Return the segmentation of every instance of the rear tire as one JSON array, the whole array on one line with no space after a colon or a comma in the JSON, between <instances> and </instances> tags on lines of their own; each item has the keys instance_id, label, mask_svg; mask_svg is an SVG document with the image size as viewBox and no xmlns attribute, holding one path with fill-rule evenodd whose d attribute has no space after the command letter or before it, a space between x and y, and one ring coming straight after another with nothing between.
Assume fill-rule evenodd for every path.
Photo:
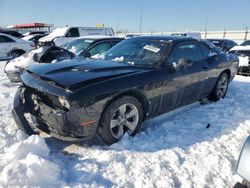
<instances>
[{"instance_id":1,"label":"rear tire","mask_svg":"<svg viewBox=\"0 0 250 188\"><path fill-rule=\"evenodd\" d=\"M226 72L223 72L219 77L214 88L212 92L208 97L208 99L215 102L225 97L227 92L228 86L229 78Z\"/></svg>"},{"instance_id":2,"label":"rear tire","mask_svg":"<svg viewBox=\"0 0 250 188\"><path fill-rule=\"evenodd\" d=\"M120 140L126 131L130 135L128 136L133 136L137 133L140 128L142 122L143 116L143 111L141 103L135 98L130 96L124 96L113 101L104 111L99 122L98 133L103 141L107 144L110 145Z\"/></svg>"}]
</instances>

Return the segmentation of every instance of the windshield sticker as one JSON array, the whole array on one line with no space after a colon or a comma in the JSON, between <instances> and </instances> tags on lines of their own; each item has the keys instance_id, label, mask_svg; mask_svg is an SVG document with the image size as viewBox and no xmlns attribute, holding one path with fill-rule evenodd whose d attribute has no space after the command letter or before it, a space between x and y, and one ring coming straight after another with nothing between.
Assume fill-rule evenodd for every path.
<instances>
[{"instance_id":1,"label":"windshield sticker","mask_svg":"<svg viewBox=\"0 0 250 188\"><path fill-rule=\"evenodd\" d=\"M86 39L85 42L90 43L94 42L93 41L93 40Z\"/></svg>"},{"instance_id":2,"label":"windshield sticker","mask_svg":"<svg viewBox=\"0 0 250 188\"><path fill-rule=\"evenodd\" d=\"M155 47L151 45L147 45L143 47L145 49L153 52L156 53L160 51L160 48Z\"/></svg>"}]
</instances>

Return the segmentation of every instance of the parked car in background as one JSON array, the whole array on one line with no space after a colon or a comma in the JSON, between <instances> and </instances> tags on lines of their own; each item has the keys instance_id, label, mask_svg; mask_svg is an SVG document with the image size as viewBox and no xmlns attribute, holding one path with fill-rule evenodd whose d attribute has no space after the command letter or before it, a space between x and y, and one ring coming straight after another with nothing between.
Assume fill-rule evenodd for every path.
<instances>
[{"instance_id":1,"label":"parked car in background","mask_svg":"<svg viewBox=\"0 0 250 188\"><path fill-rule=\"evenodd\" d=\"M25 33L24 32L23 36L27 36L37 34L41 34L42 35L43 34L44 35L48 33L44 31L30 31Z\"/></svg>"},{"instance_id":2,"label":"parked car in background","mask_svg":"<svg viewBox=\"0 0 250 188\"><path fill-rule=\"evenodd\" d=\"M42 47L30 51L21 56L14 59L10 61L7 61L5 67L4 66L4 71L11 82L19 82L21 81L20 76L25 69L31 64L38 63L53 63L58 62L62 60L69 59L75 57L75 54L69 51L57 46L42 46Z\"/></svg>"},{"instance_id":3,"label":"parked car in background","mask_svg":"<svg viewBox=\"0 0 250 188\"><path fill-rule=\"evenodd\" d=\"M238 45L235 41L227 39L206 39L208 40L214 44L216 46L225 52L228 52L232 47L233 49L233 47Z\"/></svg>"},{"instance_id":4,"label":"parked car in background","mask_svg":"<svg viewBox=\"0 0 250 188\"><path fill-rule=\"evenodd\" d=\"M136 37L139 37L141 35L137 34L128 34L127 33L126 38Z\"/></svg>"},{"instance_id":5,"label":"parked car in background","mask_svg":"<svg viewBox=\"0 0 250 188\"><path fill-rule=\"evenodd\" d=\"M65 27L61 28L58 28L54 30L47 36L40 39L39 40L40 43L43 44L53 44L58 46L62 46L73 40L78 37L84 36L95 35L101 35L114 36L114 32L112 28L106 27Z\"/></svg>"},{"instance_id":6,"label":"parked car in background","mask_svg":"<svg viewBox=\"0 0 250 188\"><path fill-rule=\"evenodd\" d=\"M21 76L23 84L18 90L15 96L13 110L13 116L19 128L29 134L41 130L58 138L69 140L84 140L92 138L96 133L107 145L119 141L125 133L133 137L137 133L143 120L164 113L207 97L213 101L217 101L225 97L229 82L235 77L238 67L238 59L235 55L227 54L210 47L206 42L187 37L161 36L149 36L147 37L133 37L123 41L104 53L103 60L83 60L76 58L52 64L31 65ZM32 115L33 123L27 121L25 113Z\"/></svg>"},{"instance_id":7,"label":"parked car in background","mask_svg":"<svg viewBox=\"0 0 250 188\"><path fill-rule=\"evenodd\" d=\"M9 35L1 33L0 34L0 59L11 59L19 56L35 48L36 46L33 42L29 41L26 41L16 37Z\"/></svg>"},{"instance_id":8,"label":"parked car in background","mask_svg":"<svg viewBox=\"0 0 250 188\"><path fill-rule=\"evenodd\" d=\"M250 46L250 40L247 40L243 42L240 46Z\"/></svg>"},{"instance_id":9,"label":"parked car in background","mask_svg":"<svg viewBox=\"0 0 250 188\"><path fill-rule=\"evenodd\" d=\"M68 43L64 48L80 56L87 58L89 58L98 54L100 55L108 50L118 43L125 39L124 38L109 36L87 36L83 37L80 37Z\"/></svg>"},{"instance_id":10,"label":"parked car in background","mask_svg":"<svg viewBox=\"0 0 250 188\"><path fill-rule=\"evenodd\" d=\"M47 36L47 34L30 34L32 35L28 35L22 38L23 40L30 41L34 42L37 47L39 43L39 39L43 37Z\"/></svg>"},{"instance_id":11,"label":"parked car in background","mask_svg":"<svg viewBox=\"0 0 250 188\"><path fill-rule=\"evenodd\" d=\"M235 184L234 188L250 188L250 154L250 135L246 140L243 146L240 154L239 157L236 170L236 173L242 177L243 179L242 183L239 183L239 182Z\"/></svg>"},{"instance_id":12,"label":"parked car in background","mask_svg":"<svg viewBox=\"0 0 250 188\"><path fill-rule=\"evenodd\" d=\"M6 29L0 29L0 33L2 33L10 35L18 38L22 38L24 36L22 34L14 30Z\"/></svg>"},{"instance_id":13,"label":"parked car in background","mask_svg":"<svg viewBox=\"0 0 250 188\"><path fill-rule=\"evenodd\" d=\"M118 43L123 40L123 38L104 36L89 36L87 37L81 37L74 40L68 43L65 47L66 49L56 46L43 46L35 50L30 51L30 52L12 60L7 62L6 63L4 70L8 77L11 82L21 82L20 75L23 71L25 69L30 65L34 63L54 63L63 60L67 59L71 59L77 56L85 58L89 58L96 55L100 55L105 52Z\"/></svg>"},{"instance_id":14,"label":"parked car in background","mask_svg":"<svg viewBox=\"0 0 250 188\"><path fill-rule=\"evenodd\" d=\"M239 59L239 67L238 74L242 75L246 75L249 76L250 74L250 41L246 41L241 44L241 45L233 47L229 52L230 53L237 55Z\"/></svg>"},{"instance_id":15,"label":"parked car in background","mask_svg":"<svg viewBox=\"0 0 250 188\"><path fill-rule=\"evenodd\" d=\"M191 37L197 39L201 39L201 33L199 32L189 32L185 33L173 33L170 35L175 36L180 36Z\"/></svg>"}]
</instances>

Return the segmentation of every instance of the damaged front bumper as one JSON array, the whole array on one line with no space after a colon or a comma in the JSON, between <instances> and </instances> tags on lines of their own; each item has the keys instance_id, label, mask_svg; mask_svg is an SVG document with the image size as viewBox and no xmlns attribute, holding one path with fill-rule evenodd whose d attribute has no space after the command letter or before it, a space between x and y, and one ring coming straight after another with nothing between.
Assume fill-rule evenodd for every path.
<instances>
[{"instance_id":1,"label":"damaged front bumper","mask_svg":"<svg viewBox=\"0 0 250 188\"><path fill-rule=\"evenodd\" d=\"M21 86L17 91L14 100L12 114L16 123L19 128L29 135L36 134L35 130L39 130L51 135L62 140L73 141L86 140L90 139L95 135L98 124L99 118L98 116L89 116L85 109L86 108L75 108L73 107L69 110L64 110L45 103L41 100L36 100L35 95L36 97L36 92L31 92L29 88ZM27 119L25 114L30 114L35 121L31 121ZM91 124L86 124L86 122L91 122ZM38 97L43 98L39 96Z\"/></svg>"}]
</instances>

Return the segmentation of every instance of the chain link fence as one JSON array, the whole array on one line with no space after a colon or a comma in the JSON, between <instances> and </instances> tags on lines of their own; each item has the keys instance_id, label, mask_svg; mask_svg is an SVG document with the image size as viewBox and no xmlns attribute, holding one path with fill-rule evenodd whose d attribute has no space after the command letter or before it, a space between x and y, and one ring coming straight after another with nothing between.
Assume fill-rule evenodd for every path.
<instances>
[{"instance_id":1,"label":"chain link fence","mask_svg":"<svg viewBox=\"0 0 250 188\"><path fill-rule=\"evenodd\" d=\"M182 33L197 33L197 32L201 34L201 38L204 39L229 39L233 40L239 44L240 44L246 40L250 40L250 30L246 29L247 30L236 30L212 31L201 31L177 32L155 32L137 33L117 33L118 37L119 36L125 37L127 34L142 35L168 35Z\"/></svg>"}]
</instances>

